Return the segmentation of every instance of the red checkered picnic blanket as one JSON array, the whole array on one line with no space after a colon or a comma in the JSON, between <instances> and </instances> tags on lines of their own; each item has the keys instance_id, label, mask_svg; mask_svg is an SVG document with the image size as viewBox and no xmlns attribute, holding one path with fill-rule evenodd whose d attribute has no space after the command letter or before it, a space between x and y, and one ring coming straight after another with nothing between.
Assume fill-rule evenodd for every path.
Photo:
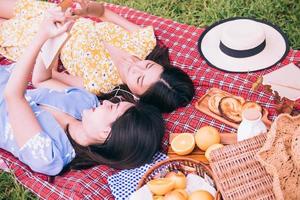
<instances>
[{"instance_id":1,"label":"red checkered picnic blanket","mask_svg":"<svg viewBox=\"0 0 300 200\"><path fill-rule=\"evenodd\" d=\"M295 63L300 61L300 51L291 50L287 56L282 62L271 68L259 72L239 74L240 73L227 73L211 67L200 57L197 48L198 39L203 30L199 28L175 22L169 19L165 19L132 9L110 4L105 4L108 8L135 23L144 26L151 25L155 28L155 33L159 42L170 48L170 59L174 65L181 68L189 74L193 81L196 89L196 94L191 104L184 108L179 109L170 114L165 115L167 130L162 145L163 152L166 152L167 148L168 135L172 132L192 132L204 125L210 125L216 127L222 132L231 132L236 131L235 129L195 109L194 104L209 88L216 87L237 95L243 96L246 99L259 102L263 106L269 110L269 119L273 120L276 116L274 105L274 97L267 93L263 92L262 88L255 92L250 90L252 84L258 76L262 75L279 68L291 62ZM33 172L9 153L0 149L0 158L4 159L9 168L15 173L17 180L28 188L42 199L114 199L108 186L107 181L107 177L118 171L106 166L99 166L86 170L66 172L63 176L58 176L50 183L47 176ZM0 64L8 64L12 62L2 57L0 60Z\"/></svg>"}]
</instances>

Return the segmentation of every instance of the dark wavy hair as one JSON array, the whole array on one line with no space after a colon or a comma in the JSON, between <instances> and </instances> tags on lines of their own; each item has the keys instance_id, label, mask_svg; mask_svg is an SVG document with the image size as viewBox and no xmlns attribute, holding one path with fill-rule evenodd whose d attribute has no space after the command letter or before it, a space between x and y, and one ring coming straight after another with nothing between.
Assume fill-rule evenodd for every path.
<instances>
[{"instance_id":1,"label":"dark wavy hair","mask_svg":"<svg viewBox=\"0 0 300 200\"><path fill-rule=\"evenodd\" d=\"M193 97L195 92L193 83L190 77L182 70L170 64L168 47L161 47L157 45L151 53L147 56L146 60L151 60L161 65L164 69L161 75L161 80L152 85L140 98L140 102L148 103L155 106L159 108L161 112L171 112L177 108L185 106L191 101Z\"/></svg>"},{"instance_id":2,"label":"dark wavy hair","mask_svg":"<svg viewBox=\"0 0 300 200\"><path fill-rule=\"evenodd\" d=\"M164 121L161 114L158 109L153 106L139 103L130 108L112 124L111 131L107 139L103 144L95 145L91 145L87 147L84 147L76 143L70 136L71 135L67 133L69 139L75 150L76 156L64 170L71 169L85 169L97 165L103 164L118 169L128 169L140 166L150 161L155 153L160 149L161 143L165 130Z\"/></svg>"},{"instance_id":3,"label":"dark wavy hair","mask_svg":"<svg viewBox=\"0 0 300 200\"><path fill-rule=\"evenodd\" d=\"M154 49L146 58L147 60L151 60L163 66L163 71L161 75L160 80L152 85L146 92L139 97L140 102L148 104L153 105L158 108L161 112L168 113L173 111L179 107L185 106L191 101L193 97L195 92L193 83L190 77L182 70L170 64L168 48L157 45ZM112 92L102 95L105 97L113 97L116 93L116 88L121 88L124 90L130 91L126 85L117 86Z\"/></svg>"}]
</instances>

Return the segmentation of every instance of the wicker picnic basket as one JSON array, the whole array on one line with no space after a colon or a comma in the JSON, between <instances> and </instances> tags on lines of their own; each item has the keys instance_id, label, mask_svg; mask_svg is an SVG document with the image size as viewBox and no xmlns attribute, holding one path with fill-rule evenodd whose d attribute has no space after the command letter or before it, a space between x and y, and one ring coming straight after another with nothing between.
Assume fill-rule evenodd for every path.
<instances>
[{"instance_id":1,"label":"wicker picnic basket","mask_svg":"<svg viewBox=\"0 0 300 200\"><path fill-rule=\"evenodd\" d=\"M161 178L165 176L168 172L175 170L179 170L185 174L186 175L190 173L195 173L199 176L203 178L212 186L216 188L217 192L215 199L216 200L221 200L221 195L219 191L216 186L215 181L214 181L211 169L206 165L202 163L199 161L189 158L179 157L175 157L177 158L171 158L160 162L151 167L144 175L139 182L137 189L141 188L144 185L151 180L155 178Z\"/></svg>"},{"instance_id":2,"label":"wicker picnic basket","mask_svg":"<svg viewBox=\"0 0 300 200\"><path fill-rule=\"evenodd\" d=\"M214 175L217 186L221 193L224 200L268 200L275 199L272 183L273 183L272 177L269 175L265 169L255 158L256 153L261 149L266 140L266 134L262 134L247 140L212 151L211 155L211 161L210 165Z\"/></svg>"}]
</instances>

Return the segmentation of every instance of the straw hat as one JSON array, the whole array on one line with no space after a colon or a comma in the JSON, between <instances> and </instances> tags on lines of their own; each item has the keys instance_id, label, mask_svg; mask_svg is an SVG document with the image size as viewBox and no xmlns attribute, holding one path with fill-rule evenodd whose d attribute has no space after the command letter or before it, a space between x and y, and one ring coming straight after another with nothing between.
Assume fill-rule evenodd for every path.
<instances>
[{"instance_id":1,"label":"straw hat","mask_svg":"<svg viewBox=\"0 0 300 200\"><path fill-rule=\"evenodd\" d=\"M264 21L250 18L240 18L231 18L217 22L212 25L205 30L200 37L198 43L199 52L210 65L225 71L234 72L247 72L261 70L273 66L282 60L288 52L289 47L287 38L283 32L276 26Z\"/></svg>"}]
</instances>

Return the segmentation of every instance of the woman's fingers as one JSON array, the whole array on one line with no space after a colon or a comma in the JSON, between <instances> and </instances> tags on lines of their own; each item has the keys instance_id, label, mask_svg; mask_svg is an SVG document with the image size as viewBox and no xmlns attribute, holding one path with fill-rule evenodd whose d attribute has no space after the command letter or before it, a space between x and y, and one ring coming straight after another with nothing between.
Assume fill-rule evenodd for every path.
<instances>
[{"instance_id":1,"label":"woman's fingers","mask_svg":"<svg viewBox=\"0 0 300 200\"><path fill-rule=\"evenodd\" d=\"M81 7L74 10L73 11L74 14L77 15L81 16L82 15L86 15L87 13L88 6L89 2L89 0L74 0L74 2L79 4L80 6Z\"/></svg>"},{"instance_id":2,"label":"woman's fingers","mask_svg":"<svg viewBox=\"0 0 300 200\"><path fill-rule=\"evenodd\" d=\"M61 7L56 6L58 7L48 9L47 12L47 14L54 15L58 15L63 13Z\"/></svg>"},{"instance_id":3,"label":"woman's fingers","mask_svg":"<svg viewBox=\"0 0 300 200\"><path fill-rule=\"evenodd\" d=\"M58 27L56 31L56 35L59 35L70 30L70 29L74 23L74 21L69 21L65 23L61 26L59 27Z\"/></svg>"},{"instance_id":4,"label":"woman's fingers","mask_svg":"<svg viewBox=\"0 0 300 200\"><path fill-rule=\"evenodd\" d=\"M85 14L85 10L81 9L74 9L73 12L73 14L80 16Z\"/></svg>"},{"instance_id":5,"label":"woman's fingers","mask_svg":"<svg viewBox=\"0 0 300 200\"><path fill-rule=\"evenodd\" d=\"M61 8L57 7L58 8L51 9L50 8L46 14L46 18L48 18L52 20L54 22L64 22L66 20L65 13L61 11Z\"/></svg>"},{"instance_id":6,"label":"woman's fingers","mask_svg":"<svg viewBox=\"0 0 300 200\"><path fill-rule=\"evenodd\" d=\"M62 16L52 16L53 22L54 22L57 23L55 22L64 23L66 21L66 17L64 15Z\"/></svg>"},{"instance_id":7,"label":"woman's fingers","mask_svg":"<svg viewBox=\"0 0 300 200\"><path fill-rule=\"evenodd\" d=\"M64 23L68 21L69 20L74 20L78 18L79 17L71 15L73 14L73 13L71 8L69 8L64 12L55 10L55 11L50 12L50 16L54 21L55 22Z\"/></svg>"},{"instance_id":8,"label":"woman's fingers","mask_svg":"<svg viewBox=\"0 0 300 200\"><path fill-rule=\"evenodd\" d=\"M83 6L88 4L89 2L89 0L72 0L75 2L80 4L80 6Z\"/></svg>"},{"instance_id":9,"label":"woman's fingers","mask_svg":"<svg viewBox=\"0 0 300 200\"><path fill-rule=\"evenodd\" d=\"M65 12L66 21L67 20L74 20L78 19L79 16L73 14L75 13L73 12L72 8L68 8Z\"/></svg>"},{"instance_id":10,"label":"woman's fingers","mask_svg":"<svg viewBox=\"0 0 300 200\"><path fill-rule=\"evenodd\" d=\"M51 38L61 34L62 33L68 31L74 22L75 21L71 18L66 17L64 12L60 11L62 10L58 8L54 9L52 9L47 12L41 26L40 31L41 34L44 34L45 37Z\"/></svg>"},{"instance_id":11,"label":"woman's fingers","mask_svg":"<svg viewBox=\"0 0 300 200\"><path fill-rule=\"evenodd\" d=\"M64 15L68 18L72 16L73 13L72 8L67 8Z\"/></svg>"}]
</instances>

